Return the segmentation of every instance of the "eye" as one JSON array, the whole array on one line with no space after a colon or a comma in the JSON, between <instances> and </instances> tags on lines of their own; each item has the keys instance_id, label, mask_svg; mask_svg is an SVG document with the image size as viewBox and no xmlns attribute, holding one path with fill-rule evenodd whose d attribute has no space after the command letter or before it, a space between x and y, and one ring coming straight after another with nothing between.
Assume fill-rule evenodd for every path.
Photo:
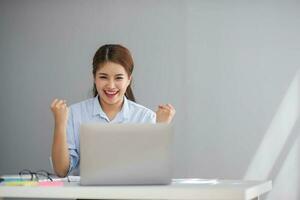
<instances>
[{"instance_id":1,"label":"eye","mask_svg":"<svg viewBox=\"0 0 300 200\"><path fill-rule=\"evenodd\" d=\"M108 77L104 76L99 76L100 79L106 79Z\"/></svg>"},{"instance_id":2,"label":"eye","mask_svg":"<svg viewBox=\"0 0 300 200\"><path fill-rule=\"evenodd\" d=\"M124 78L122 77L116 77L117 80L122 80Z\"/></svg>"}]
</instances>

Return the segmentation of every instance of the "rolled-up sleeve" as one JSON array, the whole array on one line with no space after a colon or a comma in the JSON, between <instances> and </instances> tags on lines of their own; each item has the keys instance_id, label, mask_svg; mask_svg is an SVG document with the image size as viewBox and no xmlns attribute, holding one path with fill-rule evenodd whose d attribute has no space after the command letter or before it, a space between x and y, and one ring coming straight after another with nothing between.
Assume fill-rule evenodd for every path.
<instances>
[{"instance_id":1,"label":"rolled-up sleeve","mask_svg":"<svg viewBox=\"0 0 300 200\"><path fill-rule=\"evenodd\" d=\"M69 155L70 164L69 165L68 175L73 173L71 172L77 167L79 160L79 155L78 151L76 147L76 142L75 131L76 131L74 127L74 119L72 107L70 107L70 108L67 125L67 140Z\"/></svg>"},{"instance_id":2,"label":"rolled-up sleeve","mask_svg":"<svg viewBox=\"0 0 300 200\"><path fill-rule=\"evenodd\" d=\"M77 167L79 159L78 152L76 150L70 149L69 148L69 153L70 163L68 172L67 176L68 175L72 174L73 170Z\"/></svg>"}]
</instances>

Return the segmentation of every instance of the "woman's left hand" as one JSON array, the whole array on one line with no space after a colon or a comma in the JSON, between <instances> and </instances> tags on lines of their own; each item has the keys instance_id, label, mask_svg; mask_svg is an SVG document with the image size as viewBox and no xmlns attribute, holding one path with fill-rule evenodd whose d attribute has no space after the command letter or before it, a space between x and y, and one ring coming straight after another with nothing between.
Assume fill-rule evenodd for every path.
<instances>
[{"instance_id":1,"label":"woman's left hand","mask_svg":"<svg viewBox=\"0 0 300 200\"><path fill-rule=\"evenodd\" d=\"M156 112L156 123L170 123L172 120L176 112L174 108L171 104L166 104L164 105L160 105L158 106L158 110Z\"/></svg>"}]
</instances>

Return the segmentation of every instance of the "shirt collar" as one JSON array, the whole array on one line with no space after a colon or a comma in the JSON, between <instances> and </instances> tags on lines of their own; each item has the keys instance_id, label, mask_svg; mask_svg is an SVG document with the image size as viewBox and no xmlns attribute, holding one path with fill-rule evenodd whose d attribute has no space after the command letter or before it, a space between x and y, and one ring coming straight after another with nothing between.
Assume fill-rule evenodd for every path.
<instances>
[{"instance_id":1,"label":"shirt collar","mask_svg":"<svg viewBox=\"0 0 300 200\"><path fill-rule=\"evenodd\" d=\"M128 118L129 116L129 105L128 100L124 95L124 100L122 108L120 112L116 115L115 119L112 120L123 120ZM103 110L99 102L98 97L100 96L96 95L98 96L94 97L93 104L93 116L99 115L102 118L104 118L108 120L109 121L107 116L105 112Z\"/></svg>"},{"instance_id":2,"label":"shirt collar","mask_svg":"<svg viewBox=\"0 0 300 200\"><path fill-rule=\"evenodd\" d=\"M93 116L99 115L99 116L103 118L107 118L107 117L100 104L98 98L100 96L96 95L98 96L94 97L93 104Z\"/></svg>"},{"instance_id":3,"label":"shirt collar","mask_svg":"<svg viewBox=\"0 0 300 200\"><path fill-rule=\"evenodd\" d=\"M129 115L129 105L128 100L124 94L124 100L123 105L121 110L116 117L118 117L122 119L128 119Z\"/></svg>"}]
</instances>

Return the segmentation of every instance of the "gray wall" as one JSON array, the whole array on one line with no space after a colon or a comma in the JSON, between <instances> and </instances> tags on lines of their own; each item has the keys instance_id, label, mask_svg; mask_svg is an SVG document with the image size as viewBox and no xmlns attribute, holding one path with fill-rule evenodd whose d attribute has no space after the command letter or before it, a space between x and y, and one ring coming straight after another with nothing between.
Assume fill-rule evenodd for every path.
<instances>
[{"instance_id":1,"label":"gray wall","mask_svg":"<svg viewBox=\"0 0 300 200\"><path fill-rule=\"evenodd\" d=\"M54 97L66 98L70 104L90 97L92 84L91 65L93 54L100 45L107 43L120 43L128 47L132 52L135 60L134 89L138 102L154 110L159 103L170 102L176 107L177 113L175 120L175 164L174 177L222 178L229 179L272 179L274 189L265 199L299 199L300 173L298 125L299 81L297 71L299 67L300 49L300 4L296 1L177 1L73 1L0 0L0 89L1 93L0 108L1 115L0 120L1 133L0 142L0 174L15 173L24 168L37 169L50 169L48 158L51 149L53 121L49 106Z\"/></svg>"}]
</instances>

